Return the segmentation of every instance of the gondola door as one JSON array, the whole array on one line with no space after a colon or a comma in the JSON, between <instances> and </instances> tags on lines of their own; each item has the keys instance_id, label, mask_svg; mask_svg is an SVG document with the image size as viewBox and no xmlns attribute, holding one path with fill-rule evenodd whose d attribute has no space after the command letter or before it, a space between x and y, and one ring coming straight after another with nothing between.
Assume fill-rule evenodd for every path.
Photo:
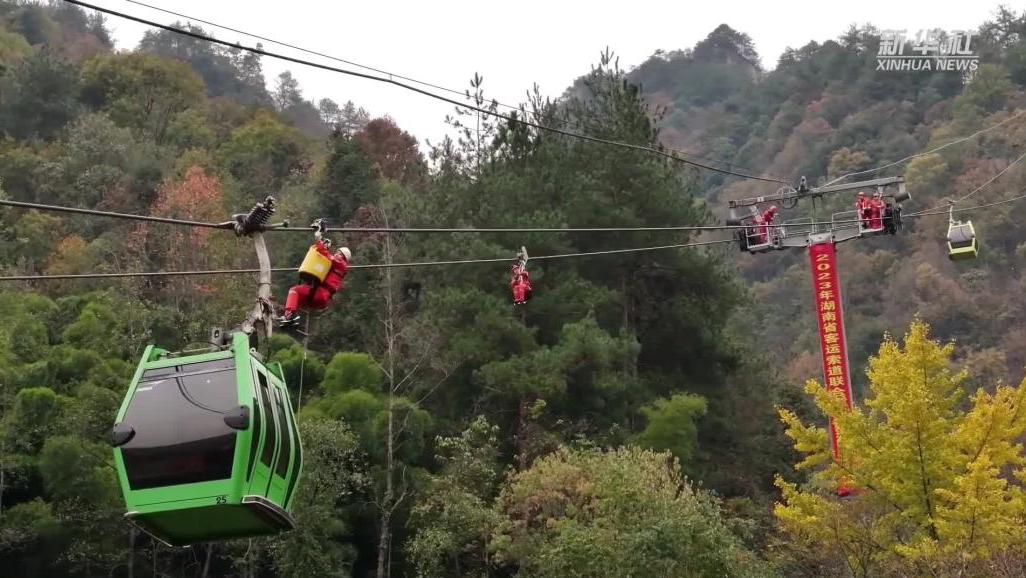
<instances>
[{"instance_id":1,"label":"gondola door","mask_svg":"<svg viewBox=\"0 0 1026 578\"><path fill-rule=\"evenodd\" d=\"M259 446L257 452L257 458L254 462L250 485L250 494L262 497L268 497L272 488L276 462L279 452L280 441L277 411L276 410L271 386L265 367L253 360L252 369L254 380L254 392L258 399L259 407L259 419L254 421L254 425L259 424L261 431L253 434L259 438Z\"/></svg>"},{"instance_id":2,"label":"gondola door","mask_svg":"<svg viewBox=\"0 0 1026 578\"><path fill-rule=\"evenodd\" d=\"M278 443L278 454L276 458L267 498L286 508L290 474L295 454L293 447L293 425L290 413L290 406L285 398L288 394L283 382L274 373L268 372L267 376L270 395L269 402L273 401L276 424L276 436Z\"/></svg>"}]
</instances>

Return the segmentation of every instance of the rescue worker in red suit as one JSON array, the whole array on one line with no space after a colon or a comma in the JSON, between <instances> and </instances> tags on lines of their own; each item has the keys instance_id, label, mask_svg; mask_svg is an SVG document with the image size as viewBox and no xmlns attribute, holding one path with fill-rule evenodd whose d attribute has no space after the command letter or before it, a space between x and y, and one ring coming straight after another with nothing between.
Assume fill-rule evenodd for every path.
<instances>
[{"instance_id":1,"label":"rescue worker in red suit","mask_svg":"<svg viewBox=\"0 0 1026 578\"><path fill-rule=\"evenodd\" d=\"M531 298L532 294L532 289L529 274L526 268L526 261L522 254L511 268L511 287L514 305L521 305Z\"/></svg>"},{"instance_id":2,"label":"rescue worker in red suit","mask_svg":"<svg viewBox=\"0 0 1026 578\"><path fill-rule=\"evenodd\" d=\"M874 230L883 228L883 219L886 208L886 203L883 201L881 193L878 191L874 193L873 198L869 203L870 223L870 229Z\"/></svg>"},{"instance_id":3,"label":"rescue worker in red suit","mask_svg":"<svg viewBox=\"0 0 1026 578\"><path fill-rule=\"evenodd\" d=\"M868 228L869 226L871 201L865 195L864 191L859 191L857 197L855 204L855 206L857 217L861 222L862 228Z\"/></svg>"},{"instance_id":4,"label":"rescue worker in red suit","mask_svg":"<svg viewBox=\"0 0 1026 578\"><path fill-rule=\"evenodd\" d=\"M754 241L755 244L761 244L765 241L762 240L762 231L765 220L762 213L760 213L757 206L751 206L752 224L753 226L746 230L750 243Z\"/></svg>"},{"instance_id":5,"label":"rescue worker in red suit","mask_svg":"<svg viewBox=\"0 0 1026 578\"><path fill-rule=\"evenodd\" d=\"M766 211L762 213L761 218L762 224L760 228L760 237L762 243L767 243L770 241L769 236L769 229L773 222L778 211L778 209L775 205L771 205Z\"/></svg>"},{"instance_id":6,"label":"rescue worker in red suit","mask_svg":"<svg viewBox=\"0 0 1026 578\"><path fill-rule=\"evenodd\" d=\"M318 223L315 238L314 248L322 255L331 260L330 268L323 281L318 282L314 279L304 277L301 283L290 288L287 297L283 316L279 320L280 325L284 328L295 326L299 319L298 310L321 310L326 309L333 295L338 291L344 288L344 279L350 267L351 253L347 247L342 247L331 254L331 240L323 237L323 223Z\"/></svg>"}]
</instances>

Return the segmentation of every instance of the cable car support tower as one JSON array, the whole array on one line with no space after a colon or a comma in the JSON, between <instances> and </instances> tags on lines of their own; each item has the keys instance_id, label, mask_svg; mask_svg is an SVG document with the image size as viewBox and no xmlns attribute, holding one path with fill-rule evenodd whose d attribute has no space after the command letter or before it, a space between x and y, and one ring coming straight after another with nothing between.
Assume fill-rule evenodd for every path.
<instances>
[{"instance_id":1,"label":"cable car support tower","mask_svg":"<svg viewBox=\"0 0 1026 578\"><path fill-rule=\"evenodd\" d=\"M730 217L727 224L746 226L735 233L741 250L755 254L776 250L807 247L813 274L813 292L819 331L824 381L828 391L842 391L849 410L854 406L846 341L839 271L836 256L836 245L842 242L886 234L895 234L901 227L901 203L912 198L906 191L904 178L898 176L813 188L809 188L803 176L797 188L783 187L773 195L729 200ZM831 214L829 221L816 221L816 204L823 205L827 195L864 190L878 191L886 207L879 219L867 220L854 209ZM776 223L766 223L758 211L758 204L778 203L790 210L804 200L811 201L812 217ZM842 464L838 430L835 419L830 417L831 444L835 461ZM837 490L839 496L848 496L854 489L842 481ZM738 211L747 208L751 214L739 216Z\"/></svg>"}]
</instances>

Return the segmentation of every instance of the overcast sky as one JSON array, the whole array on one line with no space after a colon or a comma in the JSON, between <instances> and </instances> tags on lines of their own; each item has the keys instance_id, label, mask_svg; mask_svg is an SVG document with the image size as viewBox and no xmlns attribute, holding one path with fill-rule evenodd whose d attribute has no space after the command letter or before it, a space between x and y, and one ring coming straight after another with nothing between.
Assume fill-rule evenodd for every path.
<instances>
[{"instance_id":1,"label":"overcast sky","mask_svg":"<svg viewBox=\"0 0 1026 578\"><path fill-rule=\"evenodd\" d=\"M839 37L851 24L871 23L882 29L972 29L993 16L999 2L861 0L857 2L804 1L784 2L721 0L712 2L676 1L586 2L523 0L515 2L432 0L391 1L387 0L336 1L326 0L144 0L150 4L388 71L462 91L475 72L483 74L485 94L512 105L522 101L525 90L537 82L544 95L557 96L577 77L588 71L606 45L615 50L623 67L636 66L658 49L671 50L691 47L722 22L751 36L766 68L773 68L783 49ZM289 68L299 80L306 99L329 97L341 104L350 99L376 116L387 114L422 141L426 138L436 141L446 130L443 120L453 107L389 85L264 58L264 71L270 85L277 74ZM108 22L119 48L134 49L147 27L110 16ZM95 4L169 24L178 18L120 0L93 0ZM254 39L201 25L219 38L254 45ZM310 58L294 51L265 43L267 49Z\"/></svg>"}]
</instances>

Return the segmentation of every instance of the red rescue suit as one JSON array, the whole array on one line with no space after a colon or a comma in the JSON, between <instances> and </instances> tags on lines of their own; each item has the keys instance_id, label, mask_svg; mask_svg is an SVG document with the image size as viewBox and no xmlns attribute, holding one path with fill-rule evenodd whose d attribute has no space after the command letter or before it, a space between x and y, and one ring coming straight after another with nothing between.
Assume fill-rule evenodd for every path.
<instances>
[{"instance_id":1,"label":"red rescue suit","mask_svg":"<svg viewBox=\"0 0 1026 578\"><path fill-rule=\"evenodd\" d=\"M764 217L760 214L755 214L752 222L754 226L748 229L749 238L754 238L757 244L761 244L765 242L762 238L762 231L764 228Z\"/></svg>"},{"instance_id":2,"label":"red rescue suit","mask_svg":"<svg viewBox=\"0 0 1026 578\"><path fill-rule=\"evenodd\" d=\"M760 215L757 215L753 222L759 225L758 230L759 237L761 245L769 242L769 226L773 223L777 210L776 206L772 206Z\"/></svg>"},{"instance_id":3,"label":"red rescue suit","mask_svg":"<svg viewBox=\"0 0 1026 578\"><path fill-rule=\"evenodd\" d=\"M883 218L886 208L886 204L880 197L874 197L869 203L870 229L883 229Z\"/></svg>"},{"instance_id":4,"label":"red rescue suit","mask_svg":"<svg viewBox=\"0 0 1026 578\"><path fill-rule=\"evenodd\" d=\"M869 227L869 222L871 215L871 206L872 202L860 193L855 204L855 207L858 217L862 222L862 227Z\"/></svg>"},{"instance_id":5,"label":"red rescue suit","mask_svg":"<svg viewBox=\"0 0 1026 578\"><path fill-rule=\"evenodd\" d=\"M333 255L321 240L317 240L314 246L318 252L331 260L331 267L323 281L310 283L305 282L290 288L286 301L284 313L286 318L291 317L298 309L307 309L322 310L327 307L333 295L339 290L344 288L344 280L349 268L349 263L342 254L338 253Z\"/></svg>"},{"instance_id":6,"label":"red rescue suit","mask_svg":"<svg viewBox=\"0 0 1026 578\"><path fill-rule=\"evenodd\" d=\"M518 263L512 266L511 285L514 305L519 305L524 303L531 298L532 292L532 288L528 272L524 263Z\"/></svg>"}]
</instances>

